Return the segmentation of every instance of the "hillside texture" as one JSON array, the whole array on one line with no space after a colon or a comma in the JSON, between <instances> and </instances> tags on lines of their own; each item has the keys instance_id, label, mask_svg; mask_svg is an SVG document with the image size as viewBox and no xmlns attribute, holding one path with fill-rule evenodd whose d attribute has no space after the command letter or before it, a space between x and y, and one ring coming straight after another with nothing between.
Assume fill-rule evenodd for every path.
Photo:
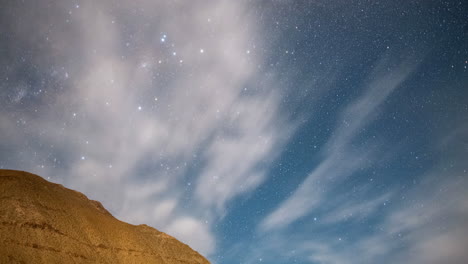
<instances>
[{"instance_id":1,"label":"hillside texture","mask_svg":"<svg viewBox=\"0 0 468 264\"><path fill-rule=\"evenodd\" d=\"M117 220L97 201L90 200L83 194L66 188L60 185L49 182L36 175L25 172L6 170L0 170L0 263L154 263L167 263L204 264L209 262L194 250L170 236L146 225L133 225Z\"/></svg>"}]
</instances>

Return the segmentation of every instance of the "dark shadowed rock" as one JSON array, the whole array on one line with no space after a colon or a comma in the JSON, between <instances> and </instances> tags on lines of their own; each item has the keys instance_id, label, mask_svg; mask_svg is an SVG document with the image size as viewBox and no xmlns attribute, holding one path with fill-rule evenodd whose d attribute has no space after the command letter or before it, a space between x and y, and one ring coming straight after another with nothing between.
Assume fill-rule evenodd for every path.
<instances>
[{"instance_id":1,"label":"dark shadowed rock","mask_svg":"<svg viewBox=\"0 0 468 264\"><path fill-rule=\"evenodd\" d=\"M83 194L66 188L60 185L49 182L36 175L25 172L6 170L0 170L0 263L154 263L169 263L202 264L209 263L206 259L186 245L180 242L171 236L145 225L136 226L120 221L112 216L99 202L90 200Z\"/></svg>"}]
</instances>

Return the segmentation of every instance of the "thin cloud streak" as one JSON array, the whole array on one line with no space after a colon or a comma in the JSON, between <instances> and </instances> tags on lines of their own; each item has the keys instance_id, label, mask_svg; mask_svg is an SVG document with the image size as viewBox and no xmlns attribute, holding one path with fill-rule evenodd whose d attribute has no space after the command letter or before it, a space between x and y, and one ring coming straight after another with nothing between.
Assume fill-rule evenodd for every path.
<instances>
[{"instance_id":1,"label":"thin cloud streak","mask_svg":"<svg viewBox=\"0 0 468 264\"><path fill-rule=\"evenodd\" d=\"M384 193L360 203L354 200L347 202L339 197L330 197L319 205L321 209L334 204L341 205L328 211L317 221L313 221L307 228L317 231L316 236L303 236L292 231L279 228L263 234L260 244L268 244L271 248L262 248L263 252L250 256L250 263L254 263L258 255L267 255L273 252L282 252L281 257L289 259L297 258L325 264L364 263L400 263L409 262L418 264L433 263L466 263L468 256L463 246L467 244L468 226L465 221L468 217L468 196L466 192L468 184L464 159L467 151L462 142L466 142L467 127L463 125L455 128L456 133L451 131L434 141L431 147L443 154L430 170L416 177L422 181L403 188L395 185ZM346 223L345 232L332 232L338 222ZM365 193L370 190L365 186L361 192ZM354 221L362 218L368 221ZM283 252L293 252L287 255ZM345 233L344 237L339 235Z\"/></svg>"},{"instance_id":2,"label":"thin cloud streak","mask_svg":"<svg viewBox=\"0 0 468 264\"><path fill-rule=\"evenodd\" d=\"M332 135L325 145L323 152L324 157L322 161L306 178L293 194L263 220L259 227L261 231L280 229L285 227L310 213L324 198L328 193L330 188L338 181L351 175L359 169L369 165L376 149L372 147L353 149L351 144L358 134L376 118L376 113L380 110L379 107L385 100L414 70L415 66L407 63L403 63L392 69L386 68L382 64L371 74L369 83L364 93L345 108L338 118L338 123Z\"/></svg>"},{"instance_id":3,"label":"thin cloud streak","mask_svg":"<svg viewBox=\"0 0 468 264\"><path fill-rule=\"evenodd\" d=\"M395 200L395 204L391 206L382 221L378 224L373 233L359 237L355 240L346 241L347 246L343 247L336 243L336 238L318 243L313 241L296 241L298 248L302 245L309 256L310 260L328 264L355 263L392 263L409 261L416 264L431 263L465 263L468 258L466 251L463 247L467 241L468 227L463 219L468 218L468 209L467 196L464 192L467 186L467 180L446 174L440 174L439 168L435 168L430 176L423 182L415 186L407 193L401 194L407 198L403 200ZM435 186L434 181L438 182Z\"/></svg>"}]
</instances>

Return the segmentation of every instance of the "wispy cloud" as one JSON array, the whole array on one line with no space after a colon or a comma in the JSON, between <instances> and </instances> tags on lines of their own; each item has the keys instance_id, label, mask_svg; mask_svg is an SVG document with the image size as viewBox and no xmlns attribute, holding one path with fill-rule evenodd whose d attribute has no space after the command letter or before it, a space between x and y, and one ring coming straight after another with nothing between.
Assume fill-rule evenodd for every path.
<instances>
[{"instance_id":1,"label":"wispy cloud","mask_svg":"<svg viewBox=\"0 0 468 264\"><path fill-rule=\"evenodd\" d=\"M382 104L385 100L410 74L415 66L409 63L405 63L392 67L383 63L376 68L375 72L370 75L367 87L362 95L347 106L338 117L336 127L322 151L323 158L319 165L311 172L293 194L269 215L265 218L260 227L265 231L283 228L310 213L328 194L330 188L341 180L351 175L360 169L370 165L376 150L376 146L353 146L353 142L360 133L376 118Z\"/></svg>"},{"instance_id":2,"label":"wispy cloud","mask_svg":"<svg viewBox=\"0 0 468 264\"><path fill-rule=\"evenodd\" d=\"M443 154L433 166L417 178L421 180L403 188L396 186L386 188L386 192L369 199L367 193L365 198L348 200L344 196L332 191L322 194L325 198L316 208L322 210L322 218L307 224L305 228L311 231L305 234L299 234L292 229L276 228L264 233L261 244L269 244L272 248L263 248L263 252L251 256L252 264L261 255L273 255L287 259L307 259L314 263L332 264L353 263L400 263L409 262L418 264L429 263L466 263L468 256L464 247L467 243L468 226L465 221L468 216L467 171L464 159L468 151L461 142L466 142L467 129L465 125L455 127L454 132L447 132L432 143L433 150ZM361 192L369 193L370 189L363 186Z\"/></svg>"},{"instance_id":3,"label":"wispy cloud","mask_svg":"<svg viewBox=\"0 0 468 264\"><path fill-rule=\"evenodd\" d=\"M99 1L63 2L50 6L46 11L14 6L15 12L35 20L35 24L18 24L12 29L23 45L39 45L43 49L31 57L41 66L39 74L41 78L53 80L60 87L43 87L45 102L37 105L36 112L23 111L24 124L14 125L17 117L3 107L0 113L2 136L2 147L19 149L22 154L9 167L29 170L84 192L94 199L98 199L118 217L133 223L147 223L170 233L206 255L215 253L216 239L211 227L223 216L227 202L258 187L264 180L268 162L278 155L281 146L294 129L280 110L280 95L273 82L270 87L256 87L261 83L267 83L258 74L258 66L265 63L250 39L257 29L244 3L232 1L186 3L140 0L116 4L112 1ZM11 107L19 108L22 100L26 100L21 79L11 81L18 91L10 101ZM37 145L22 144L21 138L31 138ZM18 71L24 66L20 63L12 66Z\"/></svg>"},{"instance_id":4,"label":"wispy cloud","mask_svg":"<svg viewBox=\"0 0 468 264\"><path fill-rule=\"evenodd\" d=\"M338 223L342 221L355 220L362 220L367 218L372 215L380 208L388 203L392 196L389 192L371 199L365 199L362 203L357 203L354 201L342 199L338 199L339 206L336 207L328 212L320 219L322 224L331 224Z\"/></svg>"},{"instance_id":5,"label":"wispy cloud","mask_svg":"<svg viewBox=\"0 0 468 264\"><path fill-rule=\"evenodd\" d=\"M309 258L314 262L335 264L342 263L391 263L408 261L419 264L428 263L466 263L468 257L463 246L467 243L466 239L468 232L468 227L464 220L468 215L468 209L467 196L464 192L467 186L467 180L454 175L438 173L427 177L427 181L415 186L409 192L401 194L406 198L398 200L388 211L383 219L376 227L373 232L338 244L336 238L318 242L311 240L309 244L305 241L298 242L297 247L302 246ZM342 243L346 243L346 247L342 247Z\"/></svg>"}]
</instances>

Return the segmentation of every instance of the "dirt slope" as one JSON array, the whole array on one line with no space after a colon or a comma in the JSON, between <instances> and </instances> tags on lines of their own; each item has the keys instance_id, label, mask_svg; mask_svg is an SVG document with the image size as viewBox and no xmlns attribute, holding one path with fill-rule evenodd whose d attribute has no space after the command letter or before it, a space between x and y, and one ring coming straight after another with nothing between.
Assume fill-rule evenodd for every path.
<instances>
[{"instance_id":1,"label":"dirt slope","mask_svg":"<svg viewBox=\"0 0 468 264\"><path fill-rule=\"evenodd\" d=\"M209 262L194 250L170 236L146 225L135 226L118 220L111 215L99 202L90 200L83 194L63 187L57 184L51 183L36 175L25 172L6 170L0 170L0 263L154 263L183 263L187 264L196 263L204 264Z\"/></svg>"}]
</instances>

